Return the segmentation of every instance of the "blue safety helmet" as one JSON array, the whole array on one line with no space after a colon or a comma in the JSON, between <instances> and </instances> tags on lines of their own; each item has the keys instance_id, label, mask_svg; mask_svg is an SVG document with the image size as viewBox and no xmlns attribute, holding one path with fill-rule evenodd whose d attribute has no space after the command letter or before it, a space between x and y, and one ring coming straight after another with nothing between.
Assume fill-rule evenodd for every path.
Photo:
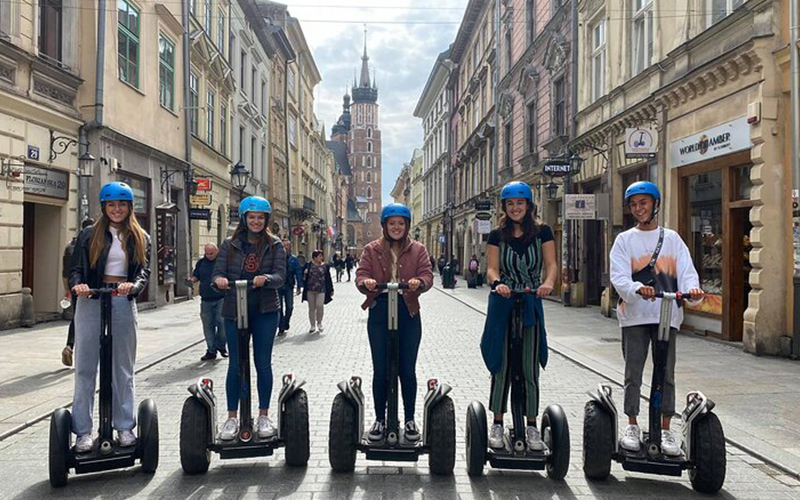
<instances>
[{"instance_id":1,"label":"blue safety helmet","mask_svg":"<svg viewBox=\"0 0 800 500\"><path fill-rule=\"evenodd\" d=\"M239 214L242 222L245 222L246 212L263 212L267 214L271 214L272 210L270 202L263 197L255 196L249 196L241 201L239 205Z\"/></svg>"},{"instance_id":2,"label":"blue safety helmet","mask_svg":"<svg viewBox=\"0 0 800 500\"><path fill-rule=\"evenodd\" d=\"M501 201L514 198L523 198L533 203L533 194L531 188L527 183L519 181L513 181L506 184L501 191Z\"/></svg>"},{"instance_id":3,"label":"blue safety helmet","mask_svg":"<svg viewBox=\"0 0 800 500\"><path fill-rule=\"evenodd\" d=\"M661 198L660 192L654 183L646 181L638 181L630 185L626 190L624 196L625 205L629 203L632 196L639 194L644 194L652 196L657 205L660 202Z\"/></svg>"},{"instance_id":4,"label":"blue safety helmet","mask_svg":"<svg viewBox=\"0 0 800 500\"><path fill-rule=\"evenodd\" d=\"M99 198L100 203L102 204L109 201L127 201L133 203L134 199L133 191L127 183L114 181L116 182L111 182L103 186L100 191Z\"/></svg>"},{"instance_id":5,"label":"blue safety helmet","mask_svg":"<svg viewBox=\"0 0 800 500\"><path fill-rule=\"evenodd\" d=\"M410 223L411 219L411 215L410 211L408 207L400 203L391 203L383 208L381 214L381 224L384 224L386 220L390 217L395 216L401 216L406 218Z\"/></svg>"}]
</instances>

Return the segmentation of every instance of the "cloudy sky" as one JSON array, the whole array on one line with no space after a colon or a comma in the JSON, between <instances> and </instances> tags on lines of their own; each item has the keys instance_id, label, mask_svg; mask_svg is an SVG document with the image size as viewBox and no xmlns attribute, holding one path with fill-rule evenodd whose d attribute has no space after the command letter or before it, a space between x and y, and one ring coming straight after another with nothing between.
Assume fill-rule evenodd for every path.
<instances>
[{"instance_id":1,"label":"cloudy sky","mask_svg":"<svg viewBox=\"0 0 800 500\"><path fill-rule=\"evenodd\" d=\"M371 67L377 74L383 141L383 177L382 194L384 204L391 200L390 193L402 164L410 160L413 148L421 146L423 133L420 119L414 117L413 112L436 58L454 39L468 0L277 0L289 6L290 14L299 19L323 79L317 90L315 111L319 119L324 122L328 133L342 111L342 97L346 87L352 86L353 71L360 69L365 23L368 31L368 52Z\"/></svg>"}]
</instances>

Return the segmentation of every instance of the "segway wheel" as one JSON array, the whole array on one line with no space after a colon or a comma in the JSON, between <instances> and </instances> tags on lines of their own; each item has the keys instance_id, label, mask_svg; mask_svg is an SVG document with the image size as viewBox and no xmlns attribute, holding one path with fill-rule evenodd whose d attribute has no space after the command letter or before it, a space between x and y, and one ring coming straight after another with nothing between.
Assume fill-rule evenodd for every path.
<instances>
[{"instance_id":1,"label":"segway wheel","mask_svg":"<svg viewBox=\"0 0 800 500\"><path fill-rule=\"evenodd\" d=\"M54 412L51 418L49 440L49 478L50 482L53 487L61 487L66 486L69 469L70 445L71 423L71 413L62 407Z\"/></svg>"},{"instance_id":2,"label":"segway wheel","mask_svg":"<svg viewBox=\"0 0 800 500\"><path fill-rule=\"evenodd\" d=\"M211 453L209 449L210 425L210 419L209 410L193 396L185 400L182 411L180 429L180 457L182 468L186 474L203 474L208 470L211 460Z\"/></svg>"},{"instance_id":3,"label":"segway wheel","mask_svg":"<svg viewBox=\"0 0 800 500\"><path fill-rule=\"evenodd\" d=\"M282 433L285 439L285 455L286 463L291 466L306 466L308 462L310 453L309 444L309 419L307 395L304 390L299 389L284 403L283 414L281 419Z\"/></svg>"},{"instance_id":4,"label":"segway wheel","mask_svg":"<svg viewBox=\"0 0 800 500\"><path fill-rule=\"evenodd\" d=\"M427 433L427 442L430 448L429 457L429 468L432 473L438 475L449 475L453 473L455 462L455 454L456 450L455 437L456 430L454 405L452 399L448 396L443 396L441 400L429 410L428 428L423 430Z\"/></svg>"},{"instance_id":5,"label":"segway wheel","mask_svg":"<svg viewBox=\"0 0 800 500\"><path fill-rule=\"evenodd\" d=\"M693 441L692 446L694 467L688 472L693 488L697 491L703 493L716 493L723 485L726 474L726 447L724 433L718 417L714 413L710 412L694 422L692 432Z\"/></svg>"},{"instance_id":6,"label":"segway wheel","mask_svg":"<svg viewBox=\"0 0 800 500\"><path fill-rule=\"evenodd\" d=\"M486 415L484 407L480 402L475 401L470 404L467 410L466 429L466 449L467 467L468 475L474 477L483 475L486 458L486 452L488 444L488 436Z\"/></svg>"},{"instance_id":7,"label":"segway wheel","mask_svg":"<svg viewBox=\"0 0 800 500\"><path fill-rule=\"evenodd\" d=\"M154 401L150 399L146 399L140 403L138 414L139 437L138 444L142 470L147 473L154 473L157 468L159 460L159 440L158 413Z\"/></svg>"},{"instance_id":8,"label":"segway wheel","mask_svg":"<svg viewBox=\"0 0 800 500\"><path fill-rule=\"evenodd\" d=\"M357 434L357 422L356 409L344 394L338 393L334 399L331 412L329 435L329 459L332 469L336 472L350 472L354 470L356 459L357 444L360 438Z\"/></svg>"},{"instance_id":9,"label":"segway wheel","mask_svg":"<svg viewBox=\"0 0 800 500\"><path fill-rule=\"evenodd\" d=\"M604 480L610 475L612 457L614 446L614 437L612 416L596 401L592 400L586 403L584 411L583 442L583 467L585 478L592 480Z\"/></svg>"},{"instance_id":10,"label":"segway wheel","mask_svg":"<svg viewBox=\"0 0 800 500\"><path fill-rule=\"evenodd\" d=\"M547 464L546 469L548 476L554 480L563 480L567 473L569 468L570 454L570 445L569 428L566 416L562 408L558 405L550 405L546 409L542 417L541 428L541 434L546 437L549 436L548 443L552 454Z\"/></svg>"}]
</instances>

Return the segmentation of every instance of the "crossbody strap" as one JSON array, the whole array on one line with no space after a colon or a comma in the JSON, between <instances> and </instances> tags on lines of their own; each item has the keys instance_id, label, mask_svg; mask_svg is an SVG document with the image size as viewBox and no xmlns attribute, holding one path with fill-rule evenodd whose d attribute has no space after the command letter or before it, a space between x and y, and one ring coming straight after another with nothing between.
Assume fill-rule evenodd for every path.
<instances>
[{"instance_id":1,"label":"crossbody strap","mask_svg":"<svg viewBox=\"0 0 800 500\"><path fill-rule=\"evenodd\" d=\"M650 261L649 266L654 269L663 245L664 238L665 232L663 227L660 228L659 238L658 242Z\"/></svg>"}]
</instances>

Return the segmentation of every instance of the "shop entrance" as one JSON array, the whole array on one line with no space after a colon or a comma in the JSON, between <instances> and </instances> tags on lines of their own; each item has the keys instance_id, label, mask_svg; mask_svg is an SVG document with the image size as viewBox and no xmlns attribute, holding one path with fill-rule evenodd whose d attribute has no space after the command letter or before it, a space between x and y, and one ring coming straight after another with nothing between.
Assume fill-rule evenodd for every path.
<instances>
[{"instance_id":1,"label":"shop entrance","mask_svg":"<svg viewBox=\"0 0 800 500\"><path fill-rule=\"evenodd\" d=\"M57 305L62 292L60 267L61 261L61 255L64 249L59 243L61 240L60 207L30 202L23 202L23 241L22 264L22 286L31 289L34 300L34 308L37 313L44 312L58 312Z\"/></svg>"}]
</instances>

